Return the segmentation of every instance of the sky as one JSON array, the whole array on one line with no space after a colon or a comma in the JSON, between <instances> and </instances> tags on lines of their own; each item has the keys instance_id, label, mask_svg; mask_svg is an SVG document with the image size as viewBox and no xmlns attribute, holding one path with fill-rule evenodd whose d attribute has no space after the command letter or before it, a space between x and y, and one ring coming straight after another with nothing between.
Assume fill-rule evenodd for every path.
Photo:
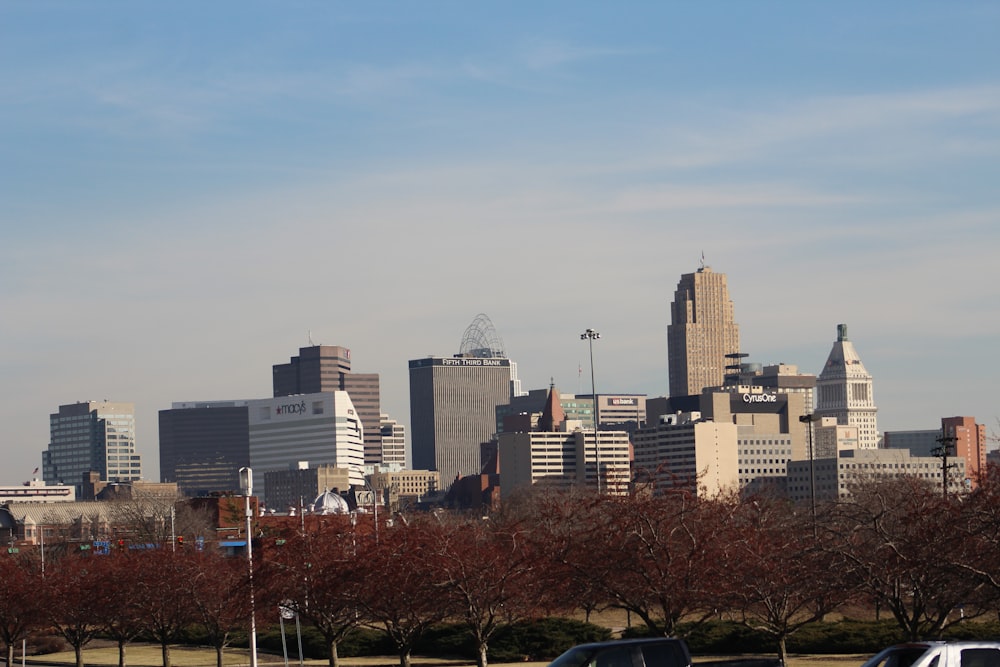
<instances>
[{"instance_id":1,"label":"sky","mask_svg":"<svg viewBox=\"0 0 1000 667\"><path fill-rule=\"evenodd\" d=\"M159 480L157 413L177 402L270 397L272 368L312 342L351 348L354 371L381 374L383 412L409 425L408 359L457 354L464 330L480 312L489 315L527 390L555 384L562 392L590 393L586 328L595 328L594 373L598 393L667 394L666 328L677 279L705 264L727 275L744 351L754 362L796 364L802 372L819 373L842 322L872 376L880 430L933 429L943 416L970 415L997 433L1000 317L1000 3L988 1L787 2L756 1L540 2L142 2L2 0L0 15L0 485L27 481L48 445L48 416L62 404L101 399L134 403L145 476Z\"/></svg>"}]
</instances>

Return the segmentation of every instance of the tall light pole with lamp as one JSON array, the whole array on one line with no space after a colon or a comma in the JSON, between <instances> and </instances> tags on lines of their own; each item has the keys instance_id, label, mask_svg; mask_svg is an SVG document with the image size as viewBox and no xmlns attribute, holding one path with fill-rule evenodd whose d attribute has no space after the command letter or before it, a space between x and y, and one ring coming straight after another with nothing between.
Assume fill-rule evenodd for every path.
<instances>
[{"instance_id":1,"label":"tall light pole with lamp","mask_svg":"<svg viewBox=\"0 0 1000 667\"><path fill-rule=\"evenodd\" d=\"M809 413L800 416L799 421L807 425L808 448L810 483L810 505L814 536L817 534L816 510L815 473L814 464L813 433L813 423L822 418L814 413Z\"/></svg>"},{"instance_id":2,"label":"tall light pole with lamp","mask_svg":"<svg viewBox=\"0 0 1000 667\"><path fill-rule=\"evenodd\" d=\"M252 469L248 467L241 467L239 471L240 485L245 498L246 540L246 548L248 567L251 614L250 625L250 667L257 667L257 643L255 617L255 608L253 574L252 539L252 514L250 498L253 490Z\"/></svg>"},{"instance_id":3,"label":"tall light pole with lamp","mask_svg":"<svg viewBox=\"0 0 1000 667\"><path fill-rule=\"evenodd\" d=\"M596 479L598 496L601 492L601 474L599 452L598 434L599 416L598 398L596 394L593 355L593 341L600 338L600 333L589 327L585 332L580 335L581 340L587 340L589 347L590 364L592 391L593 407L593 416L595 457Z\"/></svg>"}]
</instances>

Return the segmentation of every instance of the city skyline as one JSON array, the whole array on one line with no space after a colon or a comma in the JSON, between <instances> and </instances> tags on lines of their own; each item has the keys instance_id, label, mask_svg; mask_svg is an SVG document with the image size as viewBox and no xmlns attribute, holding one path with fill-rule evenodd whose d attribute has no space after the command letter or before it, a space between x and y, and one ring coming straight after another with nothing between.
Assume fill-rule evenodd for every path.
<instances>
[{"instance_id":1,"label":"city skyline","mask_svg":"<svg viewBox=\"0 0 1000 667\"><path fill-rule=\"evenodd\" d=\"M48 444L48 416L63 404L102 399L135 404L137 446L147 478L158 479L157 413L180 401L263 399L272 395L270 368L311 343L349 347L355 367L381 376L381 410L409 429L408 360L457 353L464 327L481 311L493 320L526 390L556 385L566 393L590 393L588 349L578 334L593 327L596 392L668 394L666 331L676 279L705 262L727 276L743 349L753 362L795 364L802 373L820 373L837 324L844 323L874 382L880 431L936 428L944 416L972 416L994 434L1000 414L989 370L1000 334L999 203L994 190L1000 168L1000 6L987 2L690 5L686 3L562 3L523 7L450 3L274 6L262 3L142 5L54 2L5 4L1 55L0 300L0 483L17 484L30 478Z\"/></svg>"}]
</instances>

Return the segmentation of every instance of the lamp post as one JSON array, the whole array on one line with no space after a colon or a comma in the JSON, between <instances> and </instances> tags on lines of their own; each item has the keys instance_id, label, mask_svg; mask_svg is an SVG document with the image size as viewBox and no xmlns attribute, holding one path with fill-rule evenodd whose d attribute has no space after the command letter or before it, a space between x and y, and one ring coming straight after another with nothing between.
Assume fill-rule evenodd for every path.
<instances>
[{"instance_id":1,"label":"lamp post","mask_svg":"<svg viewBox=\"0 0 1000 667\"><path fill-rule=\"evenodd\" d=\"M810 482L810 505L814 536L815 537L817 532L816 511L815 476L814 461L813 436L813 423L821 418L814 413L810 413L799 416L800 422L807 424L808 449Z\"/></svg>"},{"instance_id":2,"label":"lamp post","mask_svg":"<svg viewBox=\"0 0 1000 667\"><path fill-rule=\"evenodd\" d=\"M255 607L253 577L252 539L252 514L250 498L252 494L253 483L252 478L252 468L242 466L239 470L240 485L245 498L246 540L246 548L248 567L251 614L250 625L250 667L257 667L257 643L255 617Z\"/></svg>"},{"instance_id":3,"label":"lamp post","mask_svg":"<svg viewBox=\"0 0 1000 667\"><path fill-rule=\"evenodd\" d=\"M600 333L589 327L585 332L580 335L581 340L588 340L591 376L593 407L593 416L596 478L597 490L599 496L601 492L601 474L599 454L598 431L599 415L598 398L596 394L593 355L593 341L600 338Z\"/></svg>"}]
</instances>

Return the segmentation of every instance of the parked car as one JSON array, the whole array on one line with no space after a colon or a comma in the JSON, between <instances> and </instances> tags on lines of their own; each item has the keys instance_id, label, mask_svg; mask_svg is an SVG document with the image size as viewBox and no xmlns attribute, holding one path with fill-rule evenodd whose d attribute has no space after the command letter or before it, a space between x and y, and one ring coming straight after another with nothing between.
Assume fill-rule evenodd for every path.
<instances>
[{"instance_id":1,"label":"parked car","mask_svg":"<svg viewBox=\"0 0 1000 667\"><path fill-rule=\"evenodd\" d=\"M549 664L549 667L692 667L692 657L684 639L669 637L653 637L590 643L576 646L566 651ZM778 658L761 657L726 660L698 661L694 667L781 667L782 663Z\"/></svg>"},{"instance_id":2,"label":"parked car","mask_svg":"<svg viewBox=\"0 0 1000 667\"><path fill-rule=\"evenodd\" d=\"M886 648L865 662L862 667L1000 667L1000 642L988 641L922 641L899 644Z\"/></svg>"}]
</instances>

